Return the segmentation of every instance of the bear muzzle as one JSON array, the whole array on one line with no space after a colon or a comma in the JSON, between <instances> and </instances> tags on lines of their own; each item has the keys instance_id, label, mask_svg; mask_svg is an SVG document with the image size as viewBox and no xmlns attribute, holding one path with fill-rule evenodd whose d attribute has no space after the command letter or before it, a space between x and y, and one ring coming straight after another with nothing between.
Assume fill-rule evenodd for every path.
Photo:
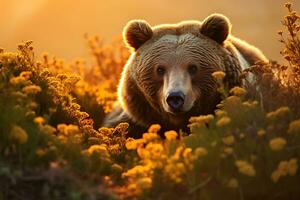
<instances>
[{"instance_id":1,"label":"bear muzzle","mask_svg":"<svg viewBox=\"0 0 300 200\"><path fill-rule=\"evenodd\" d=\"M184 106L185 97L184 93L179 91L177 92L173 92L169 93L169 94L166 99L166 101L171 111L171 112L175 113L179 113L182 112L183 104Z\"/></svg>"}]
</instances>

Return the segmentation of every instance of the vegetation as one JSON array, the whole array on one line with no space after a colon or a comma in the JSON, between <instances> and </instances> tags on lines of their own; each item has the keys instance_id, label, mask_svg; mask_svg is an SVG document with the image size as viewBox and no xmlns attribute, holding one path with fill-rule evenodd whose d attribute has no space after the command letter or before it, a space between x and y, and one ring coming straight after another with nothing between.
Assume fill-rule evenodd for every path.
<instances>
[{"instance_id":1,"label":"vegetation","mask_svg":"<svg viewBox=\"0 0 300 200\"><path fill-rule=\"evenodd\" d=\"M123 66L130 54L119 39L105 46L99 38L85 36L94 62L90 65L80 59L68 65L59 59L44 55L40 61L36 60L31 41L19 45L16 53L0 51L0 199L300 199L300 174L298 169L300 153L300 17L292 8L290 4L286 4L288 14L283 21L284 31L279 31L280 39L284 47L281 53L287 62L286 66L273 61L267 64L258 63L242 74L253 73L255 76L255 84L246 88L235 87L228 91L220 86L224 98L213 115L191 117L189 126L192 133L188 136L171 130L165 133L165 140L157 134L160 128L159 124L153 125L138 139L126 138L127 123L122 123L113 129L100 126L106 112L110 111L116 98L116 87ZM225 74L218 72L212 75L221 83Z\"/></svg>"}]
</instances>

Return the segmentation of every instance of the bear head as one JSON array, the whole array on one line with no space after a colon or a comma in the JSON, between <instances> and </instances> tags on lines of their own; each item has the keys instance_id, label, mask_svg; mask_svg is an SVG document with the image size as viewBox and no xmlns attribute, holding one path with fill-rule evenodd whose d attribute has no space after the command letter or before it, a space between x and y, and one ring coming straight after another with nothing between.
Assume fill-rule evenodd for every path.
<instances>
[{"instance_id":1,"label":"bear head","mask_svg":"<svg viewBox=\"0 0 300 200\"><path fill-rule=\"evenodd\" d=\"M178 24L168 24L151 27L146 21L140 20L133 20L128 23L124 29L123 36L125 43L132 51L131 56L124 68L119 87L118 96L122 107L132 120L138 124L145 126L155 123L158 123L171 129L181 128L188 123L188 119L192 116L211 113L220 100L220 96L217 91L218 85L216 81L211 74L216 71L223 71L226 73L225 82L226 79L231 81L230 85L237 85L239 80L237 77L240 72L240 67L238 62L226 48L226 40L230 33L231 25L229 21L225 16L218 14L214 14L201 21L185 21Z\"/></svg>"}]
</instances>

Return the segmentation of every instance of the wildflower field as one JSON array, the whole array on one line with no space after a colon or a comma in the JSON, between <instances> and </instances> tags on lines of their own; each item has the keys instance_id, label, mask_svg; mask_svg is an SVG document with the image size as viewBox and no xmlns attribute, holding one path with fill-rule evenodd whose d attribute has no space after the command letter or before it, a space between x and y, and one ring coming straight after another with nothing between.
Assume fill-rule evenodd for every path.
<instances>
[{"instance_id":1,"label":"wildflower field","mask_svg":"<svg viewBox=\"0 0 300 200\"><path fill-rule=\"evenodd\" d=\"M99 37L86 35L85 39L89 48L92 62L78 59L72 63L66 63L61 59L45 54L36 58L32 41L19 44L17 52L10 52L0 49L0 199L93 199L208 199L300 199L300 173L298 168L300 158L300 17L290 4L285 4L288 13L282 20L283 28L278 33L279 40L282 44L281 54L287 63L281 64L271 60L267 65L258 63L243 73L241 78L253 73L255 80L254 85L245 88L235 87L229 90L222 85L223 73L212 74L220 83L219 91L223 94L223 100L213 114L209 115L191 117L189 127L191 131L190 135L172 130L165 132L163 139L158 133L161 125L153 124L146 133L140 133L141 138L135 139L126 136L128 124L123 122L114 128L101 127L104 116L111 111L116 100L116 90L122 69L130 53L119 38L115 39L111 44L104 44Z\"/></svg>"}]
</instances>

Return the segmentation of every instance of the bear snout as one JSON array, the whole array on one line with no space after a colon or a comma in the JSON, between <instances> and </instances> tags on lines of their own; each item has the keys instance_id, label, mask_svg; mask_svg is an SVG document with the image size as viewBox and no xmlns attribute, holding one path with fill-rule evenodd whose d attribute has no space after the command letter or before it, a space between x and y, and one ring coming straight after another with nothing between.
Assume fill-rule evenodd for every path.
<instances>
[{"instance_id":1,"label":"bear snout","mask_svg":"<svg viewBox=\"0 0 300 200\"><path fill-rule=\"evenodd\" d=\"M184 104L185 96L183 93L184 92L177 91L179 92L173 92L169 93L169 94L166 99L166 101L168 105L171 109L171 111L175 113L180 112L181 112Z\"/></svg>"}]
</instances>

